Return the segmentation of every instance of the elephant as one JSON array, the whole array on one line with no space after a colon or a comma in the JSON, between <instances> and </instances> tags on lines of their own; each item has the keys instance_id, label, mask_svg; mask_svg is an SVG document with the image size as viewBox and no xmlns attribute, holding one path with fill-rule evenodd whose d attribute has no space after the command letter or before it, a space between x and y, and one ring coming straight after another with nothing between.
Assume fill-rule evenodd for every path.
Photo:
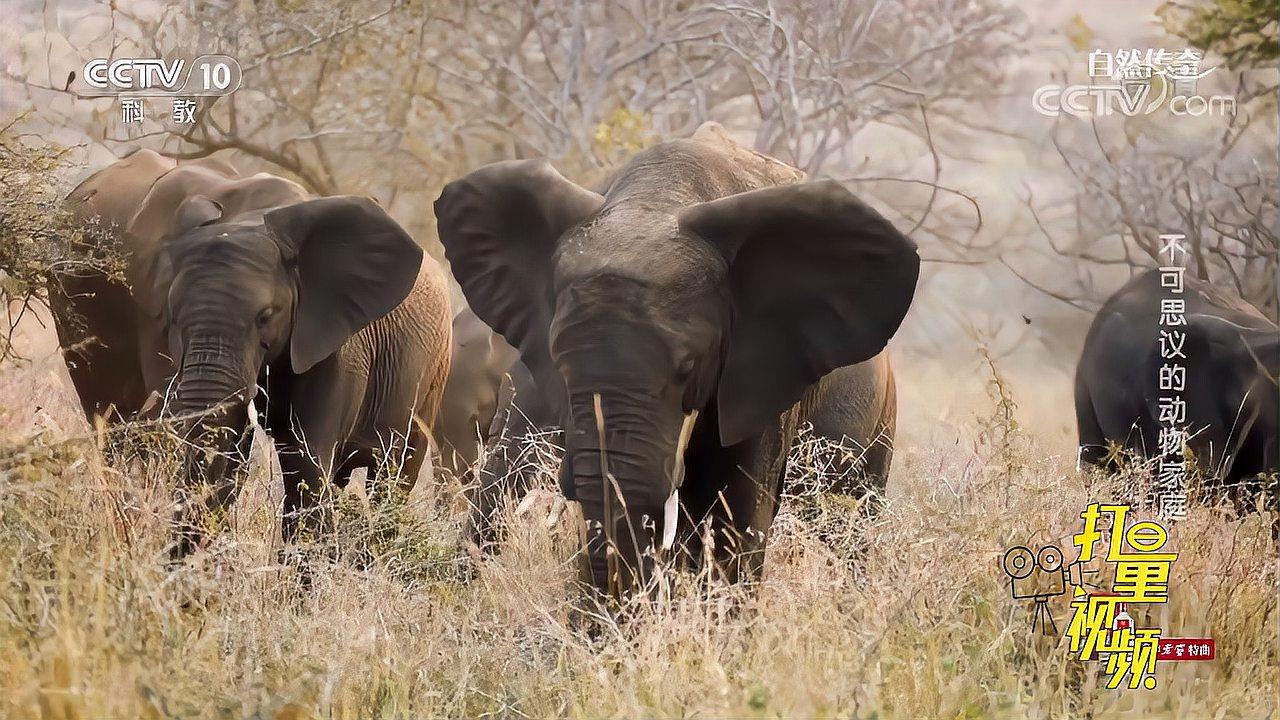
<instances>
[{"instance_id":1,"label":"elephant","mask_svg":"<svg viewBox=\"0 0 1280 720\"><path fill-rule=\"evenodd\" d=\"M815 437L828 439L858 454L837 459L837 478L840 483L834 490L848 494L857 494L868 489L883 490L887 482L892 456L897 414L896 383L887 349L866 361L834 370L824 378L823 391L818 397L809 417Z\"/></svg>"},{"instance_id":2,"label":"elephant","mask_svg":"<svg viewBox=\"0 0 1280 720\"><path fill-rule=\"evenodd\" d=\"M1278 394L1276 377L1280 370L1280 335L1275 324L1240 297L1184 274L1183 289L1185 327L1161 327L1161 300L1174 297L1161 283L1160 272L1152 269L1133 278L1106 301L1093 320L1085 340L1075 379L1075 406L1078 424L1080 461L1105 468L1117 468L1123 451L1148 459L1159 455L1161 430L1160 397L1179 395L1184 399L1188 449L1211 485L1226 489L1238 502L1251 499L1262 480L1257 476L1280 471L1277 435ZM1184 356L1177 363L1185 368L1185 391L1161 390L1162 343L1168 352ZM1174 349L1178 338L1168 330L1184 330L1185 342Z\"/></svg>"},{"instance_id":3,"label":"elephant","mask_svg":"<svg viewBox=\"0 0 1280 720\"><path fill-rule=\"evenodd\" d=\"M476 477L462 473L469 481L469 512L463 534L472 557L492 552L498 541L496 517L504 501L525 496L534 487L537 457L529 457L525 439L535 435L554 445L562 441L558 420L530 373L518 359L505 358L507 370L494 385L477 383L471 392L494 401L471 427L488 428L478 436L484 448L483 462L474 469ZM870 360L832 371L824 380L823 389L808 417L813 437L838 445L844 452L830 453L830 444L825 448L831 492L869 501L868 511L878 510L892 461L892 443L896 428L896 390L888 352L882 352ZM482 368L489 355L469 359L455 344L454 365L474 359ZM471 312L465 324L484 324ZM498 335L493 344L510 348ZM454 323L455 337L461 324L461 315ZM469 441L476 443L474 429ZM476 462L474 451L468 463Z\"/></svg>"},{"instance_id":4,"label":"elephant","mask_svg":"<svg viewBox=\"0 0 1280 720\"><path fill-rule=\"evenodd\" d=\"M464 483L470 509L463 535L472 554L491 548L496 541L495 516L503 500L512 495L520 496L532 488L535 469L520 461L524 439L532 433L545 433L552 442L558 441L557 417L550 413L528 369L520 362L517 351L465 306L453 319L453 344L451 370L432 432L443 466Z\"/></svg>"},{"instance_id":5,"label":"elephant","mask_svg":"<svg viewBox=\"0 0 1280 720\"><path fill-rule=\"evenodd\" d=\"M112 423L135 418L150 397L142 378L141 359L138 352L139 336L135 307L128 285L108 271L85 263L55 266L46 291L62 355L87 420L93 425L98 417ZM74 220L86 230L94 256L108 263L124 252L124 230L154 181L178 165L178 161L144 150L130 154L84 180L68 195L64 205ZM214 159L195 161L201 164L216 164Z\"/></svg>"},{"instance_id":6,"label":"elephant","mask_svg":"<svg viewBox=\"0 0 1280 720\"><path fill-rule=\"evenodd\" d=\"M879 509L891 464L896 421L896 390L887 351L867 361L833 371L824 379L823 388L808 418L813 438L825 440L839 447L841 452L831 452L831 444L823 448L830 491L855 499L866 500L868 513ZM517 359L509 367L496 390L496 404L487 431L483 434L484 460L475 470L476 477L470 478L469 511L463 534L470 555L477 558L494 550L498 542L497 514L506 500L522 498L535 487L538 457L529 454L525 439L535 436L553 445L563 442L558 419L527 368Z\"/></svg>"},{"instance_id":7,"label":"elephant","mask_svg":"<svg viewBox=\"0 0 1280 720\"><path fill-rule=\"evenodd\" d=\"M469 511L463 535L468 551L473 557L487 553L495 548L498 540L497 515L505 500L523 497L535 487L540 459L536 453L530 454L529 439L537 438L554 446L563 442L559 417L548 396L523 362L516 358L502 378L497 394L495 410L486 434L483 460L475 469L468 496Z\"/></svg>"},{"instance_id":8,"label":"elephant","mask_svg":"<svg viewBox=\"0 0 1280 720\"><path fill-rule=\"evenodd\" d=\"M603 196L568 181L543 159L494 162L446 185L435 205L439 233L450 266L474 312L515 346L564 430L565 457L560 468L560 489L580 506L585 523L581 570L587 586L614 598L650 588L655 558L682 551L692 564L709 554L713 573L728 583L758 580L791 442L822 396L832 371L870 360L883 351L912 304L920 260L914 243L834 180L809 181L801 171L735 143L719 125L706 124L688 138L662 142L641 151L614 176Z\"/></svg>"},{"instance_id":9,"label":"elephant","mask_svg":"<svg viewBox=\"0 0 1280 720\"><path fill-rule=\"evenodd\" d=\"M432 432L443 466L458 477L465 478L480 455L479 450L488 438L490 426L498 409L500 390L504 378L518 360L516 351L464 305L452 321L452 350L450 370Z\"/></svg>"},{"instance_id":10,"label":"elephant","mask_svg":"<svg viewBox=\"0 0 1280 720\"><path fill-rule=\"evenodd\" d=\"M140 334L136 305L127 283L108 270L84 264L65 264L54 269L46 291L62 355L87 420L92 424L100 418L112 424L137 418L155 407L155 396L143 380L142 357L139 352ZM113 260L122 261L134 249L124 231L156 179L181 164L234 176L234 168L215 157L178 161L144 149L133 152L82 181L68 194L63 206L85 230L93 255L109 266Z\"/></svg>"},{"instance_id":11,"label":"elephant","mask_svg":"<svg viewBox=\"0 0 1280 720\"><path fill-rule=\"evenodd\" d=\"M118 228L120 217L129 221L112 236L122 245L130 307L91 315L85 331L112 339L111 350L131 360L119 366L85 363L75 386L95 391L120 380L145 391L186 440L178 495L176 556L186 555L200 538L199 514L227 507L237 492L236 473L252 440L251 426L260 419L278 451L285 487L282 529L286 542L326 527L324 496L329 478L341 488L361 466L373 474L384 462L393 469L380 496L402 495L411 486L429 453L428 428L438 408L450 362L449 298L444 272L390 216L370 199L351 196L314 198L292 181L265 173L243 177L223 162L175 163L144 149L97 173L70 194L70 202L84 216L96 215ZM110 400L122 418L139 411L139 391ZM87 412L102 406L104 391L82 400ZM140 199L136 190L151 181ZM80 298L92 308L96 298ZM120 343L135 337L132 348Z\"/></svg>"}]
</instances>

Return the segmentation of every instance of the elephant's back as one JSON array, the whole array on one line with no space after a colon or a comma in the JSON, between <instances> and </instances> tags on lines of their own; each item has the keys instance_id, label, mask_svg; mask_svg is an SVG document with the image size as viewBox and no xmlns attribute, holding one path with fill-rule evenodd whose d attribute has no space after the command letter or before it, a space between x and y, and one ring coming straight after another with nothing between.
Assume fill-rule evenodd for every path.
<instances>
[{"instance_id":1,"label":"elephant's back","mask_svg":"<svg viewBox=\"0 0 1280 720\"><path fill-rule=\"evenodd\" d=\"M692 137L664 142L645 149L629 161L608 183L605 210L636 204L647 209L675 213L684 207L762 188L795 183L806 179L803 171L739 144L717 123L704 123Z\"/></svg>"},{"instance_id":2,"label":"elephant's back","mask_svg":"<svg viewBox=\"0 0 1280 720\"><path fill-rule=\"evenodd\" d=\"M162 156L150 150L139 150L94 173L69 193L65 204L77 220L84 222L96 222L104 229L112 229L116 232L123 231L157 179L177 166L177 161Z\"/></svg>"},{"instance_id":3,"label":"elephant's back","mask_svg":"<svg viewBox=\"0 0 1280 720\"><path fill-rule=\"evenodd\" d=\"M1110 316L1120 316L1131 328L1153 328L1158 324L1161 300L1177 297L1172 290L1161 286L1161 270L1151 269L1133 278L1113 294L1101 307L1091 327L1091 331L1110 321ZM1275 325L1261 311L1237 294L1184 273L1183 282L1184 289L1180 296L1186 302L1186 316L1207 315L1221 318L1252 329L1275 329Z\"/></svg>"},{"instance_id":4,"label":"elephant's back","mask_svg":"<svg viewBox=\"0 0 1280 720\"><path fill-rule=\"evenodd\" d=\"M1156 402L1161 393L1156 384L1157 370L1162 363L1160 352L1160 332L1167 329L1181 334L1189 374L1217 375L1211 347L1219 347L1222 354L1241 344L1239 330L1276 330L1269 320L1240 297L1189 276L1183 277L1184 289L1180 296L1185 303L1185 326L1167 327L1161 324L1161 301L1176 298L1172 291L1161 286L1159 270L1151 270L1130 280L1104 303L1090 325L1076 370L1076 412L1094 419L1102 436L1117 441L1129 435L1135 423L1156 424ZM1221 385L1224 377L1204 381Z\"/></svg>"}]
</instances>

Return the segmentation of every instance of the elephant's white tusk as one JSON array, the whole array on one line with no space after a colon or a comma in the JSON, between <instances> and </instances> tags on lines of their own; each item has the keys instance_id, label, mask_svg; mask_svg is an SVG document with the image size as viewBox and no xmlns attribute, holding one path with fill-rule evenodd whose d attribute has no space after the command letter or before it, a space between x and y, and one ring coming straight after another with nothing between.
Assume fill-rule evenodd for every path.
<instances>
[{"instance_id":1,"label":"elephant's white tusk","mask_svg":"<svg viewBox=\"0 0 1280 720\"><path fill-rule=\"evenodd\" d=\"M671 474L671 487L678 488L685 482L685 451L689 449L689 440L694 432L694 425L698 419L698 410L694 410L689 415L685 415L685 421L680 426L680 437L676 438L676 465Z\"/></svg>"},{"instance_id":2,"label":"elephant's white tusk","mask_svg":"<svg viewBox=\"0 0 1280 720\"><path fill-rule=\"evenodd\" d=\"M567 507L567 500L561 495L555 494L552 503L551 509L548 513L546 520L546 529L552 529L559 523L561 518Z\"/></svg>"},{"instance_id":3,"label":"elephant's white tusk","mask_svg":"<svg viewBox=\"0 0 1280 720\"><path fill-rule=\"evenodd\" d=\"M664 518L662 548L667 551L673 546L678 519L678 510L679 506L678 491L682 483L685 470L685 455L698 415L698 410L693 410L685 416L680 431L675 452L671 493L664 506Z\"/></svg>"},{"instance_id":4,"label":"elephant's white tusk","mask_svg":"<svg viewBox=\"0 0 1280 720\"><path fill-rule=\"evenodd\" d=\"M535 493L532 491L526 495L517 505L514 511L514 515L517 517L522 517L529 512L533 505L537 500Z\"/></svg>"},{"instance_id":5,"label":"elephant's white tusk","mask_svg":"<svg viewBox=\"0 0 1280 720\"><path fill-rule=\"evenodd\" d=\"M662 549L667 552L673 547L677 528L679 503L678 488L674 487L664 505L664 514L662 540Z\"/></svg>"},{"instance_id":6,"label":"elephant's white tusk","mask_svg":"<svg viewBox=\"0 0 1280 720\"><path fill-rule=\"evenodd\" d=\"M145 402L139 410L138 414L143 417L147 417L156 406L163 403L163 398L158 392L153 390L148 397Z\"/></svg>"},{"instance_id":7,"label":"elephant's white tusk","mask_svg":"<svg viewBox=\"0 0 1280 720\"><path fill-rule=\"evenodd\" d=\"M532 488L520 501L514 511L515 517L523 517L534 511L536 506L541 505L546 509L548 523L548 527L554 526L564 509L565 501L561 494L540 488Z\"/></svg>"},{"instance_id":8,"label":"elephant's white tusk","mask_svg":"<svg viewBox=\"0 0 1280 720\"><path fill-rule=\"evenodd\" d=\"M255 384L247 405L248 425L253 428L260 428L258 417L258 413L255 405L254 400L258 394L262 391L261 387Z\"/></svg>"}]
</instances>

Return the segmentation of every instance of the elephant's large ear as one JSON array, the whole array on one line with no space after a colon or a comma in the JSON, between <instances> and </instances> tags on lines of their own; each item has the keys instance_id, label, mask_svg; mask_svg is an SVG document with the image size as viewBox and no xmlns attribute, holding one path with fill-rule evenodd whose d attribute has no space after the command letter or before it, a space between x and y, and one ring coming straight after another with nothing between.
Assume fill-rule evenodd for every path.
<instances>
[{"instance_id":1,"label":"elephant's large ear","mask_svg":"<svg viewBox=\"0 0 1280 720\"><path fill-rule=\"evenodd\" d=\"M707 240L719 248L728 262L735 314L717 392L721 441L726 446L739 442L760 430L799 399L807 387L834 369L866 360L880 352L899 326L911 303L918 275L919 259L915 244L835 181L818 181L751 191L694 206L680 214L680 227Z\"/></svg>"},{"instance_id":2,"label":"elephant's large ear","mask_svg":"<svg viewBox=\"0 0 1280 720\"><path fill-rule=\"evenodd\" d=\"M204 195L195 195L184 200L178 207L174 215L170 226L166 233L165 237L176 237L197 227L213 223L222 219L224 213L222 204Z\"/></svg>"},{"instance_id":3,"label":"elephant's large ear","mask_svg":"<svg viewBox=\"0 0 1280 720\"><path fill-rule=\"evenodd\" d=\"M407 232L371 199L352 196L335 196L299 203L266 213L264 219L279 244L286 262L295 264L299 287L290 347L291 364L295 372L303 373L337 350L350 337L395 308L407 296L417 279L424 253Z\"/></svg>"},{"instance_id":4,"label":"elephant's large ear","mask_svg":"<svg viewBox=\"0 0 1280 720\"><path fill-rule=\"evenodd\" d=\"M488 165L448 184L434 205L440 238L455 277L461 285L470 307L482 320L519 349L527 366L537 374L549 363L547 335L553 309L552 258L559 236L600 209L604 198L565 179L545 160L499 162Z\"/></svg>"}]
</instances>

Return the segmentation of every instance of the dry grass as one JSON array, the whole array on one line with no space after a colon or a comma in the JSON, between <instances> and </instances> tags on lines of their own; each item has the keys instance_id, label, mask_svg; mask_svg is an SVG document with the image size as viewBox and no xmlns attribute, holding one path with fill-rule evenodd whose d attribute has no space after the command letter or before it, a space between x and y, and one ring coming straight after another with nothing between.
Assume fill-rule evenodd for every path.
<instances>
[{"instance_id":1,"label":"dry grass","mask_svg":"<svg viewBox=\"0 0 1280 720\"><path fill-rule=\"evenodd\" d=\"M626 622L600 624L589 634L576 619L569 531L546 532L539 517L515 519L506 551L465 581L458 571L456 489L419 486L397 539L380 542L359 492L343 499L343 543L360 548L319 571L311 591L298 590L293 571L276 563L278 485L260 451L227 531L209 549L176 571L166 567L168 479L159 469L107 467L91 447L65 441L84 432L63 379L47 363L0 371L0 588L0 716L83 717L851 717L866 718L1093 717L1264 718L1276 713L1276 553L1266 518L1199 506L1171 534L1177 551L1171 603L1156 614L1162 627L1218 638L1217 661L1162 665L1156 691L1107 691L1093 666L1069 658L1063 642L1029 636L1029 607L1010 601L998 561L1007 545L1053 540L1066 545L1086 502L1109 497L1115 481L1077 474L1073 458L1051 457L1009 422L1003 405L974 420L970 441L898 450L886 508L875 521L856 521L812 495L789 502L775 528L767 577L757 593L698 586L698 578L679 577L658 603L632 609ZM842 548L862 547L858 563L817 540L819 526ZM1058 602L1054 614L1064 626L1068 608Z\"/></svg>"}]
</instances>

